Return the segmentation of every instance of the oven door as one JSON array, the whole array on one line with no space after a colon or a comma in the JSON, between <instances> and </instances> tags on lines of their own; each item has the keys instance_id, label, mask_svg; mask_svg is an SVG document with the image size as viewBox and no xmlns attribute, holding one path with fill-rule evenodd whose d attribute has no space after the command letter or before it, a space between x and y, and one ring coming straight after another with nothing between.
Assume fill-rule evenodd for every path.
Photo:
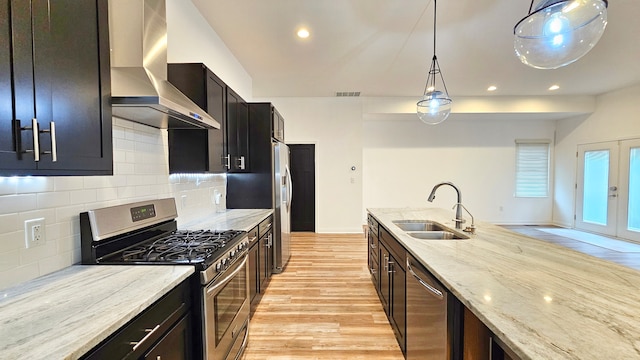
<instances>
[{"instance_id":1,"label":"oven door","mask_svg":"<svg viewBox=\"0 0 640 360\"><path fill-rule=\"evenodd\" d=\"M203 288L204 310L204 341L206 360L238 359L245 346L238 347L237 343L246 344L247 330L250 309L248 297L249 291L249 280L248 257L246 253L219 277ZM234 353L229 353L233 349Z\"/></svg>"}]
</instances>

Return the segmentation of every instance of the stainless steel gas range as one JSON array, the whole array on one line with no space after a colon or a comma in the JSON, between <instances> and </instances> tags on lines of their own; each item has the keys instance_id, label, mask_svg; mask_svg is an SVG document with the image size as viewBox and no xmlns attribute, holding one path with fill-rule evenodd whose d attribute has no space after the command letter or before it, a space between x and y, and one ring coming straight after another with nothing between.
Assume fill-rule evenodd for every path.
<instances>
[{"instance_id":1,"label":"stainless steel gas range","mask_svg":"<svg viewBox=\"0 0 640 360\"><path fill-rule=\"evenodd\" d=\"M248 235L243 231L221 231L201 230L195 231L177 230L177 212L174 198L139 202L92 210L80 214L82 264L175 265L195 266L199 289L193 292L200 320L194 330L196 337L202 339L202 358L208 360L239 359L245 348L248 334L249 300Z\"/></svg>"}]
</instances>

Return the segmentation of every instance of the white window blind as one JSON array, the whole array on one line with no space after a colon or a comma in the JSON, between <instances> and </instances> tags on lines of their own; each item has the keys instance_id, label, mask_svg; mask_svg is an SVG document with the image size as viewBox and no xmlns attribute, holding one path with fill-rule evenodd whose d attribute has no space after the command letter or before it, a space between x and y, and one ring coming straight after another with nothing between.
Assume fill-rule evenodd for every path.
<instances>
[{"instance_id":1,"label":"white window blind","mask_svg":"<svg viewBox=\"0 0 640 360\"><path fill-rule=\"evenodd\" d=\"M516 186L515 197L547 197L549 189L549 154L550 142L546 140L516 140Z\"/></svg>"}]
</instances>

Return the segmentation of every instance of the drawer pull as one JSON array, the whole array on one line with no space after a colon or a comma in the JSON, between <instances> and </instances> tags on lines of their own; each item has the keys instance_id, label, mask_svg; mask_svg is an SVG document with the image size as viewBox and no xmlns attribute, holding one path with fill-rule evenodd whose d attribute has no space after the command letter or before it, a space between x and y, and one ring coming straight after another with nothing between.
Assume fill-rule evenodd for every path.
<instances>
[{"instance_id":1,"label":"drawer pull","mask_svg":"<svg viewBox=\"0 0 640 360\"><path fill-rule=\"evenodd\" d=\"M148 332L140 341L136 342L130 342L130 345L133 345L132 351L134 351L135 352L139 346L143 344L160 326L159 324L152 329L145 329L145 332Z\"/></svg>"}]
</instances>

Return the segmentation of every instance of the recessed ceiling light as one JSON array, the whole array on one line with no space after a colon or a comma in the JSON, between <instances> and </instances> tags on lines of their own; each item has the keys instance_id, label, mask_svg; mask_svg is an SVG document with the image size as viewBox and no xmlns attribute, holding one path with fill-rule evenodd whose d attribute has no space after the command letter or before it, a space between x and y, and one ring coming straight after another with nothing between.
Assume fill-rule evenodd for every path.
<instances>
[{"instance_id":1,"label":"recessed ceiling light","mask_svg":"<svg viewBox=\"0 0 640 360\"><path fill-rule=\"evenodd\" d=\"M558 85L553 85L551 86L550 86L548 90L552 91L556 90L560 88Z\"/></svg>"},{"instance_id":2,"label":"recessed ceiling light","mask_svg":"<svg viewBox=\"0 0 640 360\"><path fill-rule=\"evenodd\" d=\"M489 86L487 89L487 91L493 91L497 90L497 87L492 85L493 86Z\"/></svg>"},{"instance_id":3,"label":"recessed ceiling light","mask_svg":"<svg viewBox=\"0 0 640 360\"><path fill-rule=\"evenodd\" d=\"M297 31L297 35L298 37L303 39L308 38L310 34L308 30L306 28L302 28Z\"/></svg>"}]
</instances>

